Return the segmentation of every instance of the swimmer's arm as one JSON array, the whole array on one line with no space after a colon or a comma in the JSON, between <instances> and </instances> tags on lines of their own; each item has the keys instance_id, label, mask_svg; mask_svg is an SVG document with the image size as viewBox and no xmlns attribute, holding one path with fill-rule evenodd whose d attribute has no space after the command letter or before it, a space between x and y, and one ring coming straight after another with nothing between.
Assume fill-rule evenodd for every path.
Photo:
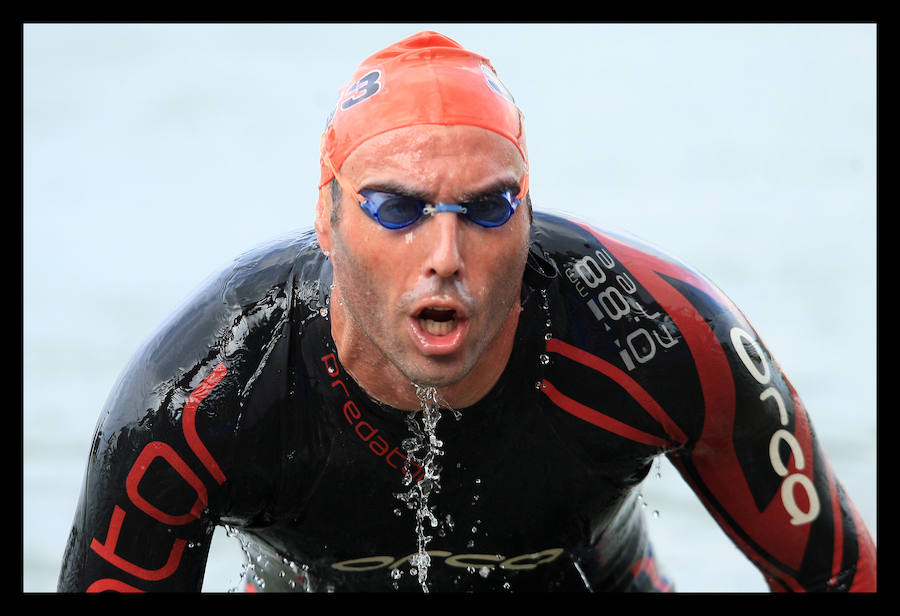
<instances>
[{"instance_id":1,"label":"swimmer's arm","mask_svg":"<svg viewBox=\"0 0 900 616\"><path fill-rule=\"evenodd\" d=\"M228 520L229 525L256 524L272 500L279 477L279 447L283 433L277 414L287 393L282 367L287 358L285 330L296 266L318 273L319 268L298 256L303 250L319 259L312 232L289 236L247 252L205 283L155 331L136 354L110 395L93 439L81 496L59 579L60 591L109 590L200 591L214 526Z\"/></svg>"},{"instance_id":2,"label":"swimmer's arm","mask_svg":"<svg viewBox=\"0 0 900 616\"><path fill-rule=\"evenodd\" d=\"M694 355L702 374L706 404L703 428L695 443L669 457L728 536L761 571L772 591L875 591L875 545L865 525L830 466L801 399L750 324L721 296L722 311L712 321L719 342Z\"/></svg>"},{"instance_id":3,"label":"swimmer's arm","mask_svg":"<svg viewBox=\"0 0 900 616\"><path fill-rule=\"evenodd\" d=\"M220 480L231 464L220 453L227 448L209 433L211 424L223 428L217 432L225 435L235 386L224 363L218 357L216 340L223 321L219 289L214 285L205 288L179 310L139 349L111 392L95 431L80 496L60 572L58 587L59 592L110 591L129 592L200 591L214 525L209 512L221 512L222 487Z\"/></svg>"},{"instance_id":4,"label":"swimmer's arm","mask_svg":"<svg viewBox=\"0 0 900 616\"><path fill-rule=\"evenodd\" d=\"M673 441L683 441L668 456L725 532L764 575L771 589L791 591L830 590L875 590L875 547L867 529L829 465L799 396L740 310L705 277L667 255L626 238L609 235L584 227L602 246L595 255L600 266L624 267L632 280L642 289L671 321L675 329L665 356L690 362L699 388L699 401L679 409L677 402L666 403L673 421L688 437L682 440L676 430L670 430ZM682 374L670 368L654 381L665 390L670 375Z\"/></svg>"},{"instance_id":5,"label":"swimmer's arm","mask_svg":"<svg viewBox=\"0 0 900 616\"><path fill-rule=\"evenodd\" d=\"M180 430L152 411L134 421L129 421L128 397L114 398L97 428L71 533L65 550L58 586L59 592L138 592L197 591L201 589L207 556L214 526L206 516L207 504L215 490L214 481L205 473Z\"/></svg>"}]
</instances>

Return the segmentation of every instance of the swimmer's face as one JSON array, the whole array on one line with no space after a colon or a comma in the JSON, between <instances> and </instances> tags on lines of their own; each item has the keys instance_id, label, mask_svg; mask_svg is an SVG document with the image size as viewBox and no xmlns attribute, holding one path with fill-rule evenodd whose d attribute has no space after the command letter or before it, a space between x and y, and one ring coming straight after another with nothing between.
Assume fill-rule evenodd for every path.
<instances>
[{"instance_id":1,"label":"swimmer's face","mask_svg":"<svg viewBox=\"0 0 900 616\"><path fill-rule=\"evenodd\" d=\"M340 214L332 226L328 208L321 208L316 217L321 247L330 253L334 269L335 294L351 325L372 347L371 362L389 362L406 378L419 385L447 386L463 380L477 365L500 331L508 332L517 323L521 282L527 256L530 223L528 208L524 201L502 227L485 228L452 211L423 216L413 226L391 231L367 216L351 196L342 191ZM488 130L466 126L420 126L394 130L366 141L348 157L340 171L359 190L374 189L420 196L431 203L457 203L487 192L519 187L526 165L516 147L508 140Z\"/></svg>"}]
</instances>

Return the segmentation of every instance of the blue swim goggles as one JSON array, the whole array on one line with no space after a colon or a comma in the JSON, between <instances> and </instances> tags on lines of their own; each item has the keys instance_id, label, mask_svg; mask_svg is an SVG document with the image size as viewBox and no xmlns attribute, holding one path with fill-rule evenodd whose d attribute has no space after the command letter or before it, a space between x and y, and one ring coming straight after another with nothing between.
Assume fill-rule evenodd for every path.
<instances>
[{"instance_id":1,"label":"blue swim goggles","mask_svg":"<svg viewBox=\"0 0 900 616\"><path fill-rule=\"evenodd\" d=\"M443 212L454 212L464 215L470 220L484 227L497 227L507 223L522 199L516 199L512 189L493 195L486 195L460 204L443 203L431 204L415 197L371 190L362 190L359 194L365 199L359 204L370 217L388 229L400 229L415 223L422 215Z\"/></svg>"},{"instance_id":2,"label":"blue swim goggles","mask_svg":"<svg viewBox=\"0 0 900 616\"><path fill-rule=\"evenodd\" d=\"M401 229L413 224L425 214L435 214L441 212L452 212L461 214L482 227L500 227L508 221L524 197L527 191L528 176L527 171L522 182L522 187L516 195L512 189L495 194L488 194L466 202L457 204L447 203L432 204L416 197L367 189L357 192L350 182L338 173L327 156L323 154L323 160L331 170L343 190L350 193L357 200L364 211L374 220L388 229Z\"/></svg>"}]
</instances>

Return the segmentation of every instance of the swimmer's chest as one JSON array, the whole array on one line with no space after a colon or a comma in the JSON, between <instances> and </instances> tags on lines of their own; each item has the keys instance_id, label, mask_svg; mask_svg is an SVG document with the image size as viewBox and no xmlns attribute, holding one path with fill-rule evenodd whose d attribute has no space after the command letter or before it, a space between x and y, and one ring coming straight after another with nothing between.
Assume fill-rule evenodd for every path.
<instances>
[{"instance_id":1,"label":"swimmer's chest","mask_svg":"<svg viewBox=\"0 0 900 616\"><path fill-rule=\"evenodd\" d=\"M574 549L585 548L604 516L613 514L644 467L636 450L621 450L608 436L556 411L540 395L529 395L507 404L471 407L457 416L445 410L435 429L434 466L411 464L403 443L413 435L404 415L358 400L351 405L330 403L328 420L332 432L312 486L292 518L280 520L270 531L289 552L343 571L391 565L417 551L424 535L428 551L452 566L473 566L484 563L511 568L549 562Z\"/></svg>"}]
</instances>

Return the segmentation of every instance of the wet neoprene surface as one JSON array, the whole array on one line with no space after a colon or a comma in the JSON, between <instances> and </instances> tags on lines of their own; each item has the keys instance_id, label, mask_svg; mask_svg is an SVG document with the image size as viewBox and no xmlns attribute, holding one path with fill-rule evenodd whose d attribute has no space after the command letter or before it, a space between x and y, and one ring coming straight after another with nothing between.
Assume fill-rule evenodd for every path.
<instances>
[{"instance_id":1,"label":"wet neoprene surface","mask_svg":"<svg viewBox=\"0 0 900 616\"><path fill-rule=\"evenodd\" d=\"M428 501L440 523L430 530L429 590L661 590L669 588L652 556L636 492L655 456L666 453L727 534L759 568L773 590L841 590L874 587L874 546L824 457L800 400L751 326L729 300L699 274L636 242L536 211L519 327L510 363L491 392L475 406L444 413L436 429L442 446L440 489ZM416 544L412 515L394 495L402 491L403 440L409 436L404 412L372 402L342 369L330 335L327 310L332 271L310 231L260 247L208 282L145 342L114 387L98 423L59 582L59 590L199 591L214 526L223 523L242 532L262 556L258 572L267 590L422 591L407 568Z\"/></svg>"}]
</instances>

